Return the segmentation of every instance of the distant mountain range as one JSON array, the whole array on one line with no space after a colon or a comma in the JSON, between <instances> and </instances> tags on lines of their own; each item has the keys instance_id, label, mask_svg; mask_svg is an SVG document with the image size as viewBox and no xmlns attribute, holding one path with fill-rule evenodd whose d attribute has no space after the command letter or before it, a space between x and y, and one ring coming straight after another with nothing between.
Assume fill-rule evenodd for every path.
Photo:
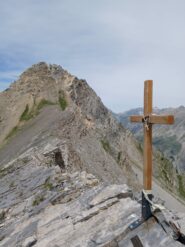
<instances>
[{"instance_id":1,"label":"distant mountain range","mask_svg":"<svg viewBox=\"0 0 185 247\"><path fill-rule=\"evenodd\" d=\"M153 174L162 185L172 192L179 195L180 197L185 198L185 106L181 106L177 108L171 108L161 109L155 108L153 113L164 115L169 114L173 114L175 118L175 122L174 125L153 125L153 147L154 153L153 159L154 163L153 168ZM134 124L129 122L129 116L134 115L143 115L143 108L137 108L126 112L114 115L121 122L124 127L132 132L140 144L141 152L143 151L143 128L142 124Z\"/></svg>"},{"instance_id":2,"label":"distant mountain range","mask_svg":"<svg viewBox=\"0 0 185 247\"><path fill-rule=\"evenodd\" d=\"M161 109L155 108L154 113L162 115L173 114L175 118L175 121L174 125L153 125L153 143L155 148L163 153L165 157L166 157L172 162L174 166L178 171L180 173L185 171L185 106L181 106L177 108L171 108ZM140 108L135 108L137 109L132 109L126 112L115 115L118 120L122 123L124 127L130 130L136 137L140 142L143 140L143 128L142 124L134 124L129 121L129 116L134 115L142 115L144 109Z\"/></svg>"}]
</instances>

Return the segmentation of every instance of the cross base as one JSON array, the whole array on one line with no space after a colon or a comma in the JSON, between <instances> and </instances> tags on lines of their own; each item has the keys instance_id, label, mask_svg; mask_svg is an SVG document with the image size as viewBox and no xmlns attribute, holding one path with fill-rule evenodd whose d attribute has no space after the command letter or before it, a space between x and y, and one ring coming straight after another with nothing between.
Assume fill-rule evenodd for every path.
<instances>
[{"instance_id":1,"label":"cross base","mask_svg":"<svg viewBox=\"0 0 185 247\"><path fill-rule=\"evenodd\" d=\"M133 222L129 225L129 229L132 230L136 229L138 227L144 223L143 219L139 218Z\"/></svg>"},{"instance_id":2,"label":"cross base","mask_svg":"<svg viewBox=\"0 0 185 247\"><path fill-rule=\"evenodd\" d=\"M153 196L150 191L150 193L147 193L147 192L143 190L142 193L142 216L143 217L139 218L130 224L129 229L132 230L136 229L138 227L146 221L151 217L152 217L151 204L151 202L154 196Z\"/></svg>"},{"instance_id":3,"label":"cross base","mask_svg":"<svg viewBox=\"0 0 185 247\"><path fill-rule=\"evenodd\" d=\"M152 201L153 197L154 196L150 193L152 192L148 193L144 192L146 191L142 191L142 217L144 221L145 221L151 217L152 215L151 209L151 205L150 201Z\"/></svg>"}]
</instances>

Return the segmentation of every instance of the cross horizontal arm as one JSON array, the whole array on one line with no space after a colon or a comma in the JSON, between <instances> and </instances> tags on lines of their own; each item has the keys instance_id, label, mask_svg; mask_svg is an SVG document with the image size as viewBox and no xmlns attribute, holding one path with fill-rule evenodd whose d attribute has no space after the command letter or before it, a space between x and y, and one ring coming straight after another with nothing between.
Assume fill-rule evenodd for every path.
<instances>
[{"instance_id":1,"label":"cross horizontal arm","mask_svg":"<svg viewBox=\"0 0 185 247\"><path fill-rule=\"evenodd\" d=\"M162 116L156 115L149 115L149 123L156 124L169 124L169 125L174 123L174 116L172 115L160 115Z\"/></svg>"},{"instance_id":2,"label":"cross horizontal arm","mask_svg":"<svg viewBox=\"0 0 185 247\"><path fill-rule=\"evenodd\" d=\"M130 116L130 121L133 122L143 122L143 116L137 115L132 115L134 116Z\"/></svg>"},{"instance_id":3,"label":"cross horizontal arm","mask_svg":"<svg viewBox=\"0 0 185 247\"><path fill-rule=\"evenodd\" d=\"M148 117L148 123L155 124L169 124L169 125L174 123L174 116L172 115L156 115L150 114L151 115L145 117ZM134 116L130 116L130 121L133 122L144 122L144 116L140 115L132 115Z\"/></svg>"}]
</instances>

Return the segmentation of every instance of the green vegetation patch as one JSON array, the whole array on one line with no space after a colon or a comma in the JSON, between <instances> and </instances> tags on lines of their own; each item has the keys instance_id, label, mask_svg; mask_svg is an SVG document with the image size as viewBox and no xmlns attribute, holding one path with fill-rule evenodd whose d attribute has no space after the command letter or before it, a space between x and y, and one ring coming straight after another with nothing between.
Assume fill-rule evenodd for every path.
<instances>
[{"instance_id":1,"label":"green vegetation patch","mask_svg":"<svg viewBox=\"0 0 185 247\"><path fill-rule=\"evenodd\" d=\"M158 149L162 152L165 152L166 150L170 150L170 152L172 155L176 155L180 152L182 144L177 141L177 139L175 135L174 135L169 137L165 137L159 136L161 137L156 137L153 139L153 143L156 147Z\"/></svg>"},{"instance_id":2,"label":"green vegetation patch","mask_svg":"<svg viewBox=\"0 0 185 247\"><path fill-rule=\"evenodd\" d=\"M173 182L175 178L175 176L174 178L175 173L172 162L166 158L161 154L159 153L157 157L157 162L159 165L159 175L158 173L159 178L167 187L170 191L172 190L174 185Z\"/></svg>"},{"instance_id":3,"label":"green vegetation patch","mask_svg":"<svg viewBox=\"0 0 185 247\"><path fill-rule=\"evenodd\" d=\"M52 190L53 189L53 185L50 181L50 177L49 177L45 180L44 187L44 188L48 190Z\"/></svg>"},{"instance_id":4,"label":"green vegetation patch","mask_svg":"<svg viewBox=\"0 0 185 247\"><path fill-rule=\"evenodd\" d=\"M45 200L45 199L43 195L39 195L37 196L36 196L32 204L32 206L38 206L41 202Z\"/></svg>"},{"instance_id":5,"label":"green vegetation patch","mask_svg":"<svg viewBox=\"0 0 185 247\"><path fill-rule=\"evenodd\" d=\"M58 97L59 104L61 108L63 111L67 108L68 104L66 99L65 94L63 90L59 90L59 99Z\"/></svg>"},{"instance_id":6,"label":"green vegetation patch","mask_svg":"<svg viewBox=\"0 0 185 247\"><path fill-rule=\"evenodd\" d=\"M33 117L33 112L31 112L33 111L29 112L29 105L27 104L25 108L25 109L20 117L20 121L27 121Z\"/></svg>"},{"instance_id":7,"label":"green vegetation patch","mask_svg":"<svg viewBox=\"0 0 185 247\"><path fill-rule=\"evenodd\" d=\"M185 198L185 184L184 179L182 175L179 175L177 176L178 182L179 195L184 198Z\"/></svg>"},{"instance_id":8,"label":"green vegetation patch","mask_svg":"<svg viewBox=\"0 0 185 247\"><path fill-rule=\"evenodd\" d=\"M57 103L54 103L45 99L42 99L38 104L37 106L35 103L31 110L29 109L29 105L27 104L24 110L19 119L19 121L20 121L17 126L13 127L13 128L8 134L5 138L5 140L9 139L15 135L17 134L17 132L20 128L20 122L24 121L27 121L38 115L41 109L46 106L49 105L54 105Z\"/></svg>"},{"instance_id":9,"label":"green vegetation patch","mask_svg":"<svg viewBox=\"0 0 185 247\"><path fill-rule=\"evenodd\" d=\"M42 108L48 105L52 105L56 104L52 102L45 99L43 99L37 104L39 105L34 105L30 111L29 109L29 105L27 104L25 108L25 109L20 117L20 121L27 121L36 116L37 116Z\"/></svg>"},{"instance_id":10,"label":"green vegetation patch","mask_svg":"<svg viewBox=\"0 0 185 247\"><path fill-rule=\"evenodd\" d=\"M45 99L42 99L37 106L37 111L39 111L44 107L48 105L54 105L56 104L52 102Z\"/></svg>"},{"instance_id":11,"label":"green vegetation patch","mask_svg":"<svg viewBox=\"0 0 185 247\"><path fill-rule=\"evenodd\" d=\"M65 98L61 96L59 96L59 104L62 110L64 111L65 110L67 106L67 102Z\"/></svg>"},{"instance_id":12,"label":"green vegetation patch","mask_svg":"<svg viewBox=\"0 0 185 247\"><path fill-rule=\"evenodd\" d=\"M15 126L9 133L5 138L5 140L9 139L15 135L16 135L17 131L19 130L18 126Z\"/></svg>"},{"instance_id":13,"label":"green vegetation patch","mask_svg":"<svg viewBox=\"0 0 185 247\"><path fill-rule=\"evenodd\" d=\"M173 166L170 161L166 158L165 157L161 157L162 168L162 172L163 178L164 178L166 182L170 183L170 179L173 175Z\"/></svg>"},{"instance_id":14,"label":"green vegetation patch","mask_svg":"<svg viewBox=\"0 0 185 247\"><path fill-rule=\"evenodd\" d=\"M111 148L109 142L106 140L101 140L102 147L103 147L106 152L110 152L111 150Z\"/></svg>"}]
</instances>

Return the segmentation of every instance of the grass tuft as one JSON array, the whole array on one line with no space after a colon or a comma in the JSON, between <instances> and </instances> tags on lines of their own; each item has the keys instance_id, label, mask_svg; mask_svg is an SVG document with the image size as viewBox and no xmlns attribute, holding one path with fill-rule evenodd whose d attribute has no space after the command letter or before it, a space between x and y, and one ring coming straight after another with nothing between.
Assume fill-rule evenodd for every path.
<instances>
[{"instance_id":1,"label":"grass tuft","mask_svg":"<svg viewBox=\"0 0 185 247\"><path fill-rule=\"evenodd\" d=\"M27 104L25 108L25 109L20 117L20 121L27 121L33 117L33 113L31 112L29 112L29 105Z\"/></svg>"},{"instance_id":2,"label":"grass tuft","mask_svg":"<svg viewBox=\"0 0 185 247\"><path fill-rule=\"evenodd\" d=\"M48 190L52 190L53 189L53 185L50 181L50 177L46 179L44 184L44 188Z\"/></svg>"},{"instance_id":3,"label":"grass tuft","mask_svg":"<svg viewBox=\"0 0 185 247\"><path fill-rule=\"evenodd\" d=\"M36 116L37 116L42 108L48 105L55 105L56 103L51 102L45 99L43 99L37 104L39 105L34 105L32 109L31 110L30 112L29 105L27 104L25 108L25 109L21 115L19 119L19 121L20 121L17 126L14 127L5 138L5 140L9 139L15 135L16 135L17 132L20 128L19 127L20 122L22 122L23 121L27 121Z\"/></svg>"},{"instance_id":4,"label":"grass tuft","mask_svg":"<svg viewBox=\"0 0 185 247\"><path fill-rule=\"evenodd\" d=\"M110 152L111 150L111 148L109 142L106 140L101 140L102 147L103 147L106 152Z\"/></svg>"},{"instance_id":5,"label":"grass tuft","mask_svg":"<svg viewBox=\"0 0 185 247\"><path fill-rule=\"evenodd\" d=\"M42 108L48 105L52 105L56 104L52 102L45 99L43 99L37 104L39 105L34 105L31 111L29 111L29 107L28 104L27 104L25 109L20 118L20 121L27 121L36 116L37 116Z\"/></svg>"},{"instance_id":6,"label":"grass tuft","mask_svg":"<svg viewBox=\"0 0 185 247\"><path fill-rule=\"evenodd\" d=\"M5 140L9 139L15 135L16 135L17 131L19 130L18 126L15 126L9 133L5 138Z\"/></svg>"},{"instance_id":7,"label":"grass tuft","mask_svg":"<svg viewBox=\"0 0 185 247\"><path fill-rule=\"evenodd\" d=\"M67 102L64 96L59 96L59 104L62 110L64 111L65 110L67 106Z\"/></svg>"},{"instance_id":8,"label":"grass tuft","mask_svg":"<svg viewBox=\"0 0 185 247\"><path fill-rule=\"evenodd\" d=\"M41 202L45 200L45 199L43 195L40 195L36 196L36 197L33 202L32 205L33 206L38 206Z\"/></svg>"},{"instance_id":9,"label":"grass tuft","mask_svg":"<svg viewBox=\"0 0 185 247\"><path fill-rule=\"evenodd\" d=\"M178 180L178 183L179 193L181 197L185 198L185 187L183 181L183 177L180 175L177 176Z\"/></svg>"}]
</instances>

